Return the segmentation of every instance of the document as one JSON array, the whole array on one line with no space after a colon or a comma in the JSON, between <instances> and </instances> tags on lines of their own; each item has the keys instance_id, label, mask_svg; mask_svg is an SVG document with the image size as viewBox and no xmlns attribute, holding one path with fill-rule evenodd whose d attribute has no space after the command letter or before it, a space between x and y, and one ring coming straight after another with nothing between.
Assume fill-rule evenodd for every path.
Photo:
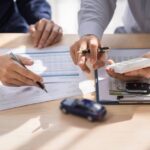
<instances>
[{"instance_id":1,"label":"document","mask_svg":"<svg viewBox=\"0 0 150 150\"><path fill-rule=\"evenodd\" d=\"M33 49L29 49L25 50L23 49L17 49L13 50L13 53L27 57L32 59L33 61L34 59L34 64L31 66L27 67L34 72L41 75L44 79L44 82L69 82L73 80L79 80L81 72L79 68L73 64L72 60L70 56L69 49L67 46L56 46L58 47L46 48L41 50Z\"/></svg>"},{"instance_id":2,"label":"document","mask_svg":"<svg viewBox=\"0 0 150 150\"><path fill-rule=\"evenodd\" d=\"M29 69L36 73L41 75L43 77L45 86L48 92L49 93L47 93L39 88L40 87L31 86L15 87L11 87L5 86L1 84L0 87L0 110L4 110L7 109L26 105L43 102L52 100L61 99L67 97L76 96L94 92L95 90L94 82L87 79L86 77L77 66L74 65L70 56L69 49L69 47L62 45L64 46L57 46L50 48L46 48L41 50L37 49L26 49L20 48L12 50L12 52L18 55L25 56L30 58L34 60L34 65L27 68ZM8 53L11 52L7 49L0 49L0 52L8 51Z\"/></svg>"},{"instance_id":3,"label":"document","mask_svg":"<svg viewBox=\"0 0 150 150\"><path fill-rule=\"evenodd\" d=\"M126 84L127 82L112 78L107 74L104 66L104 68L98 70L98 75L99 89L99 93L100 99L106 100L110 101L108 100L116 101L118 95L119 96L123 96L124 101L125 99L130 101L131 100L150 100L150 94L144 94L146 95L140 94L131 94L127 92L126 88ZM120 62L122 61L131 59L135 58L140 57L149 52L150 52L150 50L148 49L113 49L108 53L108 57L116 62ZM150 80L141 80L140 82L146 83L150 83ZM136 82L135 80L134 82Z\"/></svg>"}]
</instances>

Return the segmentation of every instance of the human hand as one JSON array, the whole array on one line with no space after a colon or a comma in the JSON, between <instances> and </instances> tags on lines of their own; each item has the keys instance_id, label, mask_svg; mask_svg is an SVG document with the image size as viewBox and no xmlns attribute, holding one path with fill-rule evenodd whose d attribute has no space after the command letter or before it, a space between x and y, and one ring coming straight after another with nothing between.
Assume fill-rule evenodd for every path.
<instances>
[{"instance_id":1,"label":"human hand","mask_svg":"<svg viewBox=\"0 0 150 150\"><path fill-rule=\"evenodd\" d=\"M127 76L132 77L139 77L147 79L150 79L150 67L146 67L148 68L145 68L133 71L126 73ZM148 58L150 58L150 53L148 53L143 56L143 57Z\"/></svg>"},{"instance_id":2,"label":"human hand","mask_svg":"<svg viewBox=\"0 0 150 150\"><path fill-rule=\"evenodd\" d=\"M29 70L28 70L22 66L17 62L11 59L10 55L1 55L0 58L0 81L5 85L11 86L15 86L32 85L36 85L36 82L42 82L42 78L38 75L37 75ZM33 61L29 59L24 57L18 56L20 60L21 60L24 65L29 65L29 66L33 64Z\"/></svg>"},{"instance_id":3,"label":"human hand","mask_svg":"<svg viewBox=\"0 0 150 150\"><path fill-rule=\"evenodd\" d=\"M62 28L56 24L52 21L46 19L42 19L40 20L36 23L34 25L30 25L29 30L30 33L33 41L34 46L38 48L43 48L49 46L58 42L61 40L63 33Z\"/></svg>"},{"instance_id":4,"label":"human hand","mask_svg":"<svg viewBox=\"0 0 150 150\"><path fill-rule=\"evenodd\" d=\"M106 58L106 54L104 53L98 53L98 48L101 47L100 41L99 40L96 36L92 35L87 35L83 37L72 45L70 49L71 56L73 60L74 64L79 65L79 66L82 70L83 71L88 72L86 73L90 73L90 69L87 65L87 61L89 60L92 65L93 68L96 69L100 67L104 66ZM83 55L81 52L82 50L86 50L84 49L88 49L90 50L90 54Z\"/></svg>"},{"instance_id":5,"label":"human hand","mask_svg":"<svg viewBox=\"0 0 150 150\"><path fill-rule=\"evenodd\" d=\"M109 75L114 78L118 78L117 79L126 81L131 80L138 80L143 78L148 79L150 79L150 67L137 70L129 72L123 74L115 73L114 70L108 67L106 67L106 70ZM148 53L143 56L143 57L150 58L150 53ZM110 63L108 64L112 64L115 62L112 60L107 61Z\"/></svg>"}]
</instances>

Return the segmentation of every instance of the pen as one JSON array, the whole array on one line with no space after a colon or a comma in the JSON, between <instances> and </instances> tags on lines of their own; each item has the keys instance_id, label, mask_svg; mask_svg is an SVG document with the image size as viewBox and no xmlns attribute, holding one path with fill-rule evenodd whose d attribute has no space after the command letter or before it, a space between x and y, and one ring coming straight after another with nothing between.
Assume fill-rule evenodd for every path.
<instances>
[{"instance_id":1,"label":"pen","mask_svg":"<svg viewBox=\"0 0 150 150\"><path fill-rule=\"evenodd\" d=\"M11 52L10 55L13 60L17 62L25 68L27 69L27 68L17 56ZM36 82L37 85L43 90L47 93L48 91L46 89L44 84L40 82Z\"/></svg>"},{"instance_id":2,"label":"pen","mask_svg":"<svg viewBox=\"0 0 150 150\"><path fill-rule=\"evenodd\" d=\"M98 48L98 50L99 53L104 53L109 51L110 48L108 47L102 47ZM82 53L84 55L90 53L90 49L84 49L82 50L83 49L79 50L79 53Z\"/></svg>"}]
</instances>

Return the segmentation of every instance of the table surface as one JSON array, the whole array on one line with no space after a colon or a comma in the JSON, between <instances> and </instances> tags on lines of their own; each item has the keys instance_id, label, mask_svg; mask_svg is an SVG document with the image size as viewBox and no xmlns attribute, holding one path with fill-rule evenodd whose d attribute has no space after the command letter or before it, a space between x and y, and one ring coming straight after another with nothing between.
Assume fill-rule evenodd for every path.
<instances>
[{"instance_id":1,"label":"table surface","mask_svg":"<svg viewBox=\"0 0 150 150\"><path fill-rule=\"evenodd\" d=\"M84 150L82 149L91 150L150 150L150 105L112 105L106 106L108 112L106 117L103 122L99 122L91 123L85 119L70 115L66 115L60 112L59 108L60 100L43 103L22 107L0 112L0 150ZM131 35L105 35L102 41L103 45L108 45L112 48L150 48L150 35L146 34L135 35L129 34ZM32 45L29 35L25 34L0 34L0 47L10 48L19 47L31 47ZM60 44L64 43L69 45L79 38L75 35L65 35L63 39ZM93 98L93 95L88 95L89 98Z\"/></svg>"}]
</instances>

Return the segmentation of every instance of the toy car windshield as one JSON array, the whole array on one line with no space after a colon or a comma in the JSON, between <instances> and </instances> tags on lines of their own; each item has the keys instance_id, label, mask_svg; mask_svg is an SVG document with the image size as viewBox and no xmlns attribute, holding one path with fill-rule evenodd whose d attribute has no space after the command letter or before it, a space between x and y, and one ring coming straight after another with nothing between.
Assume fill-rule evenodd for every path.
<instances>
[{"instance_id":1,"label":"toy car windshield","mask_svg":"<svg viewBox=\"0 0 150 150\"><path fill-rule=\"evenodd\" d=\"M66 105L73 106L71 105L76 104L77 100L72 99L68 99L62 102Z\"/></svg>"},{"instance_id":2,"label":"toy car windshield","mask_svg":"<svg viewBox=\"0 0 150 150\"><path fill-rule=\"evenodd\" d=\"M82 101L76 101L76 105L79 105L85 107L89 110L93 111L94 112L101 109L101 106L93 102L89 102L89 101L84 100Z\"/></svg>"}]
</instances>

